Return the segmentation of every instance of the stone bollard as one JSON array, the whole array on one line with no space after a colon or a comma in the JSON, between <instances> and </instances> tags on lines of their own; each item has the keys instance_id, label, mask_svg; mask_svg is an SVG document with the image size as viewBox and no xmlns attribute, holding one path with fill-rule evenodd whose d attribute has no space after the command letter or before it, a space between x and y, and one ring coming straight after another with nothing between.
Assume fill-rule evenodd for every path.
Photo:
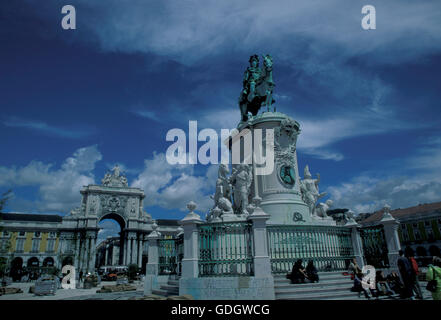
<instances>
[{"instance_id":1,"label":"stone bollard","mask_svg":"<svg viewBox=\"0 0 441 320\"><path fill-rule=\"evenodd\" d=\"M396 270L397 268L397 262L399 255L399 251L401 248L398 232L399 222L391 215L390 210L390 205L385 205L383 209L383 216L380 222L384 227L385 236L387 245L388 253L388 257L390 268Z\"/></svg>"},{"instance_id":2,"label":"stone bollard","mask_svg":"<svg viewBox=\"0 0 441 320\"><path fill-rule=\"evenodd\" d=\"M147 236L148 246L148 262L146 266L146 273L144 283L144 295L148 295L152 293L152 290L157 288L158 286L157 278L159 273L159 258L158 241L161 237L160 233L156 230L158 227L155 221L152 226L153 231Z\"/></svg>"},{"instance_id":3,"label":"stone bollard","mask_svg":"<svg viewBox=\"0 0 441 320\"><path fill-rule=\"evenodd\" d=\"M271 275L271 266L268 247L266 231L266 222L270 217L270 215L266 214L259 206L262 198L256 197L253 200L253 205L248 207L247 209L250 214L247 219L252 221L252 232L254 247L254 254L253 258L254 270L254 276L257 278L265 278Z\"/></svg>"},{"instance_id":4,"label":"stone bollard","mask_svg":"<svg viewBox=\"0 0 441 320\"><path fill-rule=\"evenodd\" d=\"M192 200L191 202L187 204L187 207L190 211L185 218L181 220L181 224L184 230L184 256L182 260L182 278L197 278L199 273L198 264L199 249L198 242L198 225L202 223L200 216L194 212L197 206Z\"/></svg>"},{"instance_id":5,"label":"stone bollard","mask_svg":"<svg viewBox=\"0 0 441 320\"><path fill-rule=\"evenodd\" d=\"M350 215L348 220L344 226L351 229L351 239L353 248L354 256L356 259L357 263L361 268L364 266L363 251L362 242L359 230L360 225L353 219L353 215L354 214Z\"/></svg>"}]
</instances>

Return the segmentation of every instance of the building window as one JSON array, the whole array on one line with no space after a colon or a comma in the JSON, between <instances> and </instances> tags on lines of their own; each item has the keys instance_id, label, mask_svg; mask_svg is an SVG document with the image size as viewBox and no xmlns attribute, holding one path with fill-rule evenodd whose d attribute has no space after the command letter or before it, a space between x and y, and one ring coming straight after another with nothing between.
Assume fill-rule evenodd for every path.
<instances>
[{"instance_id":1,"label":"building window","mask_svg":"<svg viewBox=\"0 0 441 320\"><path fill-rule=\"evenodd\" d=\"M428 235L428 240L433 240L434 238L434 234L432 228L428 229L430 228L426 229L427 237Z\"/></svg>"},{"instance_id":2,"label":"building window","mask_svg":"<svg viewBox=\"0 0 441 320\"><path fill-rule=\"evenodd\" d=\"M41 233L39 232L35 232L34 236L35 234L35 237L40 237Z\"/></svg>"},{"instance_id":3,"label":"building window","mask_svg":"<svg viewBox=\"0 0 441 320\"><path fill-rule=\"evenodd\" d=\"M20 231L19 234L19 236L25 236L25 232L24 231Z\"/></svg>"},{"instance_id":4,"label":"building window","mask_svg":"<svg viewBox=\"0 0 441 320\"><path fill-rule=\"evenodd\" d=\"M3 231L3 236L5 237L9 237L9 232L7 231Z\"/></svg>"},{"instance_id":5,"label":"building window","mask_svg":"<svg viewBox=\"0 0 441 320\"><path fill-rule=\"evenodd\" d=\"M421 239L421 235L419 230L415 229L414 232L415 240L419 240Z\"/></svg>"},{"instance_id":6,"label":"building window","mask_svg":"<svg viewBox=\"0 0 441 320\"><path fill-rule=\"evenodd\" d=\"M49 235L50 238L55 238L56 236L56 232L50 232Z\"/></svg>"},{"instance_id":7,"label":"building window","mask_svg":"<svg viewBox=\"0 0 441 320\"><path fill-rule=\"evenodd\" d=\"M32 246L32 252L39 252L40 244L40 239L33 239Z\"/></svg>"},{"instance_id":8,"label":"building window","mask_svg":"<svg viewBox=\"0 0 441 320\"><path fill-rule=\"evenodd\" d=\"M21 238L18 238L16 244L16 252L19 253L24 251L24 245L25 239Z\"/></svg>"},{"instance_id":9,"label":"building window","mask_svg":"<svg viewBox=\"0 0 441 320\"><path fill-rule=\"evenodd\" d=\"M55 244L55 240L53 239L49 239L47 243L47 252L53 252L54 250Z\"/></svg>"}]
</instances>

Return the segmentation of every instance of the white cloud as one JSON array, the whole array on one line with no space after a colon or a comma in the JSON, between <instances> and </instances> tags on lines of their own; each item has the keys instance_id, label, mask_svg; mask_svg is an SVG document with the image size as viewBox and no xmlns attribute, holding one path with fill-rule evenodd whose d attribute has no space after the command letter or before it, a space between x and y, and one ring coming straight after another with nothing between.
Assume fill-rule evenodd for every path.
<instances>
[{"instance_id":1,"label":"white cloud","mask_svg":"<svg viewBox=\"0 0 441 320\"><path fill-rule=\"evenodd\" d=\"M225 0L200 2L195 0L177 1L149 1L133 0L129 6L119 1L113 0L103 2L77 1L94 13L89 17L86 12L83 22L97 37L103 49L113 51L136 52L151 52L164 56L168 56L188 64L210 55L222 55L233 52L239 53L243 50L266 48L279 52L280 58L294 55L285 44L294 42L298 44L295 50L307 50L310 55L325 54L337 46L347 58L357 55L366 55L368 60L373 55L387 63L398 63L411 60L422 54L428 54L439 51L441 47L441 36L439 32L441 14L438 1L371 1L377 10L377 30L367 31L361 29L361 9L363 4L357 2L351 3L342 0L316 1L306 0L302 1L282 0L267 2ZM314 45L304 46L305 39L314 41Z\"/></svg>"},{"instance_id":2,"label":"white cloud","mask_svg":"<svg viewBox=\"0 0 441 320\"><path fill-rule=\"evenodd\" d=\"M75 129L70 129L53 126L41 121L33 120L22 119L17 117L10 117L2 122L5 126L17 128L23 128L31 130L65 138L76 139L85 137L91 135L96 131L89 128Z\"/></svg>"},{"instance_id":3,"label":"white cloud","mask_svg":"<svg viewBox=\"0 0 441 320\"><path fill-rule=\"evenodd\" d=\"M17 208L32 208L32 211L50 211L67 212L71 209L79 205L81 198L79 191L83 186L94 183L94 177L93 172L96 162L101 160L102 156L95 145L81 148L74 152L73 156L66 159L59 169L54 169L54 164L47 164L37 161L32 161L26 166L18 168L14 167L0 167L0 186L6 186L10 187L19 186L34 186L38 187L39 193L39 198L32 202L17 198L11 200L10 206L12 209Z\"/></svg>"},{"instance_id":4,"label":"white cloud","mask_svg":"<svg viewBox=\"0 0 441 320\"><path fill-rule=\"evenodd\" d=\"M422 181L415 178L399 177L391 177L383 179L376 178L372 178L368 176L360 176L348 182L342 183L340 185L327 188L327 192L334 201L334 207L345 208L349 208L358 213L373 212L381 208L384 204L388 204L393 208L404 208L417 205L421 203L428 203L441 201L441 183L434 181Z\"/></svg>"},{"instance_id":5,"label":"white cloud","mask_svg":"<svg viewBox=\"0 0 441 320\"><path fill-rule=\"evenodd\" d=\"M144 201L145 206L158 206L169 209L176 209L182 211L187 211L186 206L189 201L193 200L198 206L197 211L205 211L212 207L212 201L208 196L214 192L215 186L215 180L213 181L214 171L217 175L217 166L212 166L208 168L206 174L198 176L194 174L194 169L192 165L172 165L168 164L164 153L154 153L152 159L145 160L145 166L143 171L132 184L133 187L141 188L145 191L146 197Z\"/></svg>"},{"instance_id":6,"label":"white cloud","mask_svg":"<svg viewBox=\"0 0 441 320\"><path fill-rule=\"evenodd\" d=\"M132 111L132 113L133 113L144 118L151 119L149 120L157 121L159 122L160 120L156 114L152 111L145 109L137 109Z\"/></svg>"}]
</instances>

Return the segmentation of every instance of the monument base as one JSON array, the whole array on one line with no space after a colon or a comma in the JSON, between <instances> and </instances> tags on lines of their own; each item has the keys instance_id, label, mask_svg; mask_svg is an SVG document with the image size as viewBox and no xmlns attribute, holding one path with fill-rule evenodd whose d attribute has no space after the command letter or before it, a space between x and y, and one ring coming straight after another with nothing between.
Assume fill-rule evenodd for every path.
<instances>
[{"instance_id":1,"label":"monument base","mask_svg":"<svg viewBox=\"0 0 441 320\"><path fill-rule=\"evenodd\" d=\"M197 300L275 300L274 285L274 279L270 274L268 277L260 278L250 276L232 277L222 277L186 278L181 278L179 282L179 295L189 294Z\"/></svg>"}]
</instances>

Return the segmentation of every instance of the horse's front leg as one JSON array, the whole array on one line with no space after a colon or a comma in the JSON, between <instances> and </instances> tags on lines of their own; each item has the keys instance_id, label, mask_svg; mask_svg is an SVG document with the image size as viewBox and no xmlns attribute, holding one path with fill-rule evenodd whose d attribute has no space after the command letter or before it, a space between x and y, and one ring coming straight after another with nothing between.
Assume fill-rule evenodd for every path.
<instances>
[{"instance_id":1,"label":"horse's front leg","mask_svg":"<svg viewBox=\"0 0 441 320\"><path fill-rule=\"evenodd\" d=\"M267 111L270 112L271 101L272 97L271 95L271 91L267 91L266 93L266 97L265 104L267 107Z\"/></svg>"}]
</instances>

